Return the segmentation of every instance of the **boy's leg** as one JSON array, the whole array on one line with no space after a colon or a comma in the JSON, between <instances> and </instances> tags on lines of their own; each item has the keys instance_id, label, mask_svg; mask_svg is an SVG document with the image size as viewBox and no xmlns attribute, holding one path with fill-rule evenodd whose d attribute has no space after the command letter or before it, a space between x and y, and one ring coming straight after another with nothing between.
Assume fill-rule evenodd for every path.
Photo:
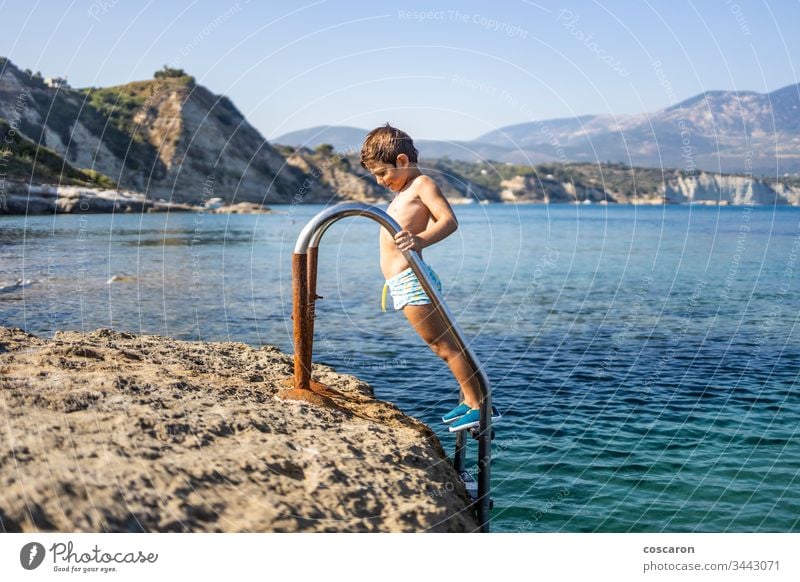
<instances>
[{"instance_id":1,"label":"boy's leg","mask_svg":"<svg viewBox=\"0 0 800 582\"><path fill-rule=\"evenodd\" d=\"M425 305L408 305L403 308L403 312L418 334L438 356L445 361L458 382L464 395L464 401L471 408L480 408L480 391L476 372L463 352L459 349L458 344L449 329L446 323L439 315L431 304Z\"/></svg>"}]
</instances>

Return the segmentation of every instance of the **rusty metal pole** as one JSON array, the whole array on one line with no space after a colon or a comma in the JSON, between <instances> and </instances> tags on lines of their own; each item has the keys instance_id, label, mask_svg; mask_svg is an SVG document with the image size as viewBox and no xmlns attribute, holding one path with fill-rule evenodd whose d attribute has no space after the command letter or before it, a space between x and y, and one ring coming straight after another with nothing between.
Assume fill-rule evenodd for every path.
<instances>
[{"instance_id":1,"label":"rusty metal pole","mask_svg":"<svg viewBox=\"0 0 800 582\"><path fill-rule=\"evenodd\" d=\"M292 257L293 323L294 345L294 372L292 388L279 391L277 395L281 399L302 401L327 408L337 407L331 396L341 395L338 392L312 380L312 359L314 320L314 303L316 299L316 282L317 248L310 252L295 252Z\"/></svg>"},{"instance_id":2,"label":"rusty metal pole","mask_svg":"<svg viewBox=\"0 0 800 582\"><path fill-rule=\"evenodd\" d=\"M312 346L309 340L308 327L308 254L295 253L292 260L293 282L293 320L295 353L294 358L295 371L294 376L294 389L299 390L310 390Z\"/></svg>"}]
</instances>

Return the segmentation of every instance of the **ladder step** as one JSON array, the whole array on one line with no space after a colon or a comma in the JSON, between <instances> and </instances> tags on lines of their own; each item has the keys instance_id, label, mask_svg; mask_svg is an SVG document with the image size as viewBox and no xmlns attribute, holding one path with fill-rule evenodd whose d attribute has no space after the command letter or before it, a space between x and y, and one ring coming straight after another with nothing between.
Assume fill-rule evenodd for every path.
<instances>
[{"instance_id":1,"label":"ladder step","mask_svg":"<svg viewBox=\"0 0 800 582\"><path fill-rule=\"evenodd\" d=\"M477 499L478 493L478 485L476 480L472 476L468 471L464 471L459 474L460 479L464 484L468 494L473 501Z\"/></svg>"},{"instance_id":2,"label":"ladder step","mask_svg":"<svg viewBox=\"0 0 800 582\"><path fill-rule=\"evenodd\" d=\"M478 483L470 473L466 471L462 471L459 476L465 487L470 498L474 503L478 498ZM492 509L494 505L494 501L491 497L489 503L489 508Z\"/></svg>"},{"instance_id":3,"label":"ladder step","mask_svg":"<svg viewBox=\"0 0 800 582\"><path fill-rule=\"evenodd\" d=\"M475 429L470 429L470 433L473 439L478 440L480 437L480 430L477 428L473 428ZM491 440L494 440L496 437L496 433L494 428L492 428L491 431Z\"/></svg>"}]
</instances>

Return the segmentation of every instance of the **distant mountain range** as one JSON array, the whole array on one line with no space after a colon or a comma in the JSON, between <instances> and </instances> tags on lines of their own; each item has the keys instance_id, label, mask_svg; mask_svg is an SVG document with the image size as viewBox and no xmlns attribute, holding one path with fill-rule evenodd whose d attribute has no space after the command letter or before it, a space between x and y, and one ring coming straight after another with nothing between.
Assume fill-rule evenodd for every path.
<instances>
[{"instance_id":1,"label":"distant mountain range","mask_svg":"<svg viewBox=\"0 0 800 582\"><path fill-rule=\"evenodd\" d=\"M319 126L283 134L274 140L274 143L295 147L304 147L313 149L322 144L332 145L336 151L358 153L369 130L347 126ZM415 139L414 142L421 155L428 159L432 159L448 157L454 160L473 162L490 160L503 162L510 151L507 147L474 141L440 141L420 139ZM531 160L534 164L551 160L548 156L540 156Z\"/></svg>"},{"instance_id":2,"label":"distant mountain range","mask_svg":"<svg viewBox=\"0 0 800 582\"><path fill-rule=\"evenodd\" d=\"M487 160L531 165L544 162L613 162L634 166L676 168L689 172L697 170L771 176L800 173L800 83L765 94L748 91L708 91L659 111L636 115L589 115L572 118L544 120L508 126L480 136L472 141L445 141L419 140L417 144L421 156L427 159L447 157L456 160L474 162ZM275 139L276 143L294 146L314 147L327 142L340 151L358 150L367 130L352 127L322 126L285 134Z\"/></svg>"}]
</instances>

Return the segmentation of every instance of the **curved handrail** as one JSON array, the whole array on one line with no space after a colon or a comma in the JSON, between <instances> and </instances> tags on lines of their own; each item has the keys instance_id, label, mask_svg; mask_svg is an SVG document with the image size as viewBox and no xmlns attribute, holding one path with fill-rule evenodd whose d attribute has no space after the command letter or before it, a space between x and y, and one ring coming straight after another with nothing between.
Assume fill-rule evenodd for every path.
<instances>
[{"instance_id":1,"label":"curved handrail","mask_svg":"<svg viewBox=\"0 0 800 582\"><path fill-rule=\"evenodd\" d=\"M491 421L492 413L491 390L488 378L440 293L430 278L417 251L410 250L402 252L410 267L416 275L435 308L452 331L459 347L466 356L477 376L480 390L481 408L479 433L478 486L477 513L482 532L489 532L491 460ZM339 204L322 211L312 218L301 231L294 249L295 255L307 255L310 249L316 250L326 230L336 221L349 216L364 216L377 222L393 236L402 230L399 224L383 210L362 203L352 202ZM462 471L464 441L463 432L459 432L456 457L456 469Z\"/></svg>"}]
</instances>

